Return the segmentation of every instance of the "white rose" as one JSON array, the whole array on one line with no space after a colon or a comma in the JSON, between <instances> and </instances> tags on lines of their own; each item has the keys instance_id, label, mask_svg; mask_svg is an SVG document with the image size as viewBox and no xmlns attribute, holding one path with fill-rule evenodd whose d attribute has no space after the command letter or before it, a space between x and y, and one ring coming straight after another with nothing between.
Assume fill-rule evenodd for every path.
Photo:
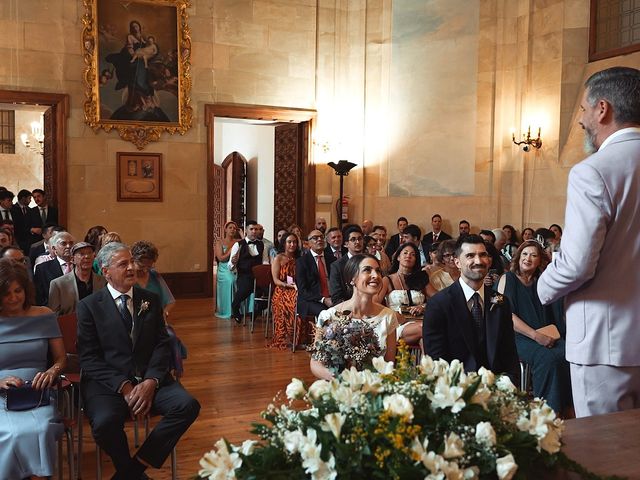
<instances>
[{"instance_id":1,"label":"white rose","mask_svg":"<svg viewBox=\"0 0 640 480\"><path fill-rule=\"evenodd\" d=\"M462 439L455 433L451 432L445 440L445 449L442 456L447 459L455 458L464 455L464 443Z\"/></svg>"},{"instance_id":2,"label":"white rose","mask_svg":"<svg viewBox=\"0 0 640 480\"><path fill-rule=\"evenodd\" d=\"M308 392L311 398L316 399L321 397L326 394L330 393L331 389L331 382L324 380L317 380L310 386Z\"/></svg>"},{"instance_id":3,"label":"white rose","mask_svg":"<svg viewBox=\"0 0 640 480\"><path fill-rule=\"evenodd\" d=\"M302 448L306 441L306 438L300 430L293 431L288 431L284 434L283 439L283 443L286 451L290 453L296 453Z\"/></svg>"},{"instance_id":4,"label":"white rose","mask_svg":"<svg viewBox=\"0 0 640 480\"><path fill-rule=\"evenodd\" d=\"M484 384L488 386L492 386L495 382L495 374L491 371L485 368L486 367L481 367L478 371L478 373L481 377Z\"/></svg>"},{"instance_id":5,"label":"white rose","mask_svg":"<svg viewBox=\"0 0 640 480\"><path fill-rule=\"evenodd\" d=\"M287 398L291 400L295 399L300 398L306 393L303 382L295 377L286 388L286 392Z\"/></svg>"},{"instance_id":6,"label":"white rose","mask_svg":"<svg viewBox=\"0 0 640 480\"><path fill-rule=\"evenodd\" d=\"M198 472L199 476L210 480L227 479L236 479L235 470L243 464L238 453L234 452L230 453L225 441L221 439L215 443L217 450L213 450L207 453L200 459L199 463L202 468Z\"/></svg>"},{"instance_id":7,"label":"white rose","mask_svg":"<svg viewBox=\"0 0 640 480\"><path fill-rule=\"evenodd\" d=\"M478 443L484 444L488 446L494 446L496 443L496 434L490 422L479 422L476 426L475 438Z\"/></svg>"},{"instance_id":8,"label":"white rose","mask_svg":"<svg viewBox=\"0 0 640 480\"><path fill-rule=\"evenodd\" d=\"M407 416L411 421L413 418L413 406L408 398L403 395L399 394L391 394L393 395L386 396L383 400L383 405L386 410L397 416Z\"/></svg>"},{"instance_id":9,"label":"white rose","mask_svg":"<svg viewBox=\"0 0 640 480\"><path fill-rule=\"evenodd\" d=\"M506 392L514 392L517 390L508 376L504 375L502 375L498 377L496 384L496 385L499 390Z\"/></svg>"},{"instance_id":10,"label":"white rose","mask_svg":"<svg viewBox=\"0 0 640 480\"><path fill-rule=\"evenodd\" d=\"M518 468L518 466L515 462L513 455L509 454L496 460L496 470L499 480L509 480L513 478Z\"/></svg>"},{"instance_id":11,"label":"white rose","mask_svg":"<svg viewBox=\"0 0 640 480\"><path fill-rule=\"evenodd\" d=\"M394 370L394 363L390 361L388 362L383 359L385 358L381 356L373 359L372 363L375 369L381 374L391 374Z\"/></svg>"}]
</instances>

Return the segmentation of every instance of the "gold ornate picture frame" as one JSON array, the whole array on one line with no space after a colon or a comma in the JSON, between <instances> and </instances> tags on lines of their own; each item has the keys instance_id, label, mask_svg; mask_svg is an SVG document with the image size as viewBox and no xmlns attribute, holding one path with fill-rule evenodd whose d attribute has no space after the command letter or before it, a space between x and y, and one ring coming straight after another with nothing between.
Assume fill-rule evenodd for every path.
<instances>
[{"instance_id":1,"label":"gold ornate picture frame","mask_svg":"<svg viewBox=\"0 0 640 480\"><path fill-rule=\"evenodd\" d=\"M84 105L85 123L95 131L102 129L108 132L115 128L123 139L131 142L141 151L149 142L158 141L163 132L184 134L192 125L193 111L190 105L191 80L190 67L191 43L190 32L187 22L187 9L190 5L190 0L83 0L85 11L83 19L82 47L85 65L84 79L86 100Z\"/></svg>"}]
</instances>

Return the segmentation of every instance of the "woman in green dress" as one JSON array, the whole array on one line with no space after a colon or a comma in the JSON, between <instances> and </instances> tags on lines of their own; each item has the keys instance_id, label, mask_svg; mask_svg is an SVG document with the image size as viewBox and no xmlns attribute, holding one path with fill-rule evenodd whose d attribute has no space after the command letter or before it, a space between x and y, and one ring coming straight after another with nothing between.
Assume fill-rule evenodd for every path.
<instances>
[{"instance_id":1,"label":"woman in green dress","mask_svg":"<svg viewBox=\"0 0 640 480\"><path fill-rule=\"evenodd\" d=\"M215 246L215 256L217 261L216 308L215 317L229 319L231 316L231 305L235 288L236 277L235 273L229 270L228 263L232 247L237 242L236 235L238 228L236 222L230 221L224 225L224 237L217 242Z\"/></svg>"}]
</instances>

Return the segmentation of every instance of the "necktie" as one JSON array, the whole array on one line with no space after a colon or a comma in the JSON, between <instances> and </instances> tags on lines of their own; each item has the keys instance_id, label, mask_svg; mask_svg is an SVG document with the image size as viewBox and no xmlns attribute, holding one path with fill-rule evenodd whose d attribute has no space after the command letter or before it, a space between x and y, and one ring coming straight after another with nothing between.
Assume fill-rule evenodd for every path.
<instances>
[{"instance_id":1,"label":"necktie","mask_svg":"<svg viewBox=\"0 0 640 480\"><path fill-rule=\"evenodd\" d=\"M44 225L46 222L47 214L45 208L43 207L41 207L40 210L42 222Z\"/></svg>"},{"instance_id":2,"label":"necktie","mask_svg":"<svg viewBox=\"0 0 640 480\"><path fill-rule=\"evenodd\" d=\"M327 275L326 266L325 268L324 260L322 255L319 255L316 257L320 280L321 292L322 297L328 298L330 295L328 286Z\"/></svg>"},{"instance_id":3,"label":"necktie","mask_svg":"<svg viewBox=\"0 0 640 480\"><path fill-rule=\"evenodd\" d=\"M334 255L336 259L340 259L342 254L341 251L342 250L335 250L334 253Z\"/></svg>"},{"instance_id":4,"label":"necktie","mask_svg":"<svg viewBox=\"0 0 640 480\"><path fill-rule=\"evenodd\" d=\"M482 330L483 318L483 313L482 308L480 302L480 295L476 292L472 297L472 303L471 312L472 318L474 322L476 330L479 335L479 337Z\"/></svg>"},{"instance_id":5,"label":"necktie","mask_svg":"<svg viewBox=\"0 0 640 480\"><path fill-rule=\"evenodd\" d=\"M27 210L25 206L22 206L22 209L21 207L23 215L26 216L27 214Z\"/></svg>"},{"instance_id":6,"label":"necktie","mask_svg":"<svg viewBox=\"0 0 640 480\"><path fill-rule=\"evenodd\" d=\"M127 306L127 302L130 296L124 294L118 297L117 306L128 333L131 334L133 326L133 321L132 316Z\"/></svg>"},{"instance_id":7,"label":"necktie","mask_svg":"<svg viewBox=\"0 0 640 480\"><path fill-rule=\"evenodd\" d=\"M435 233L433 235L433 242L431 243L435 243L439 240L438 239L439 234Z\"/></svg>"},{"instance_id":8,"label":"necktie","mask_svg":"<svg viewBox=\"0 0 640 480\"><path fill-rule=\"evenodd\" d=\"M8 209L3 211L4 215L4 219L6 220L10 220L9 213Z\"/></svg>"}]
</instances>

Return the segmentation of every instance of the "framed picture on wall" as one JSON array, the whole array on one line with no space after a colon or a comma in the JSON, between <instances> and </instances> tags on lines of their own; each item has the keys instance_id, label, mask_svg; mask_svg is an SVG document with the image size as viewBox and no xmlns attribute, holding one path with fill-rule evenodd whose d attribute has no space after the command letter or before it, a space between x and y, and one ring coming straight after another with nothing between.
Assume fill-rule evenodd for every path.
<instances>
[{"instance_id":1,"label":"framed picture on wall","mask_svg":"<svg viewBox=\"0 0 640 480\"><path fill-rule=\"evenodd\" d=\"M162 201L162 154L158 153L123 152L117 152L117 201L142 201L157 202Z\"/></svg>"},{"instance_id":2,"label":"framed picture on wall","mask_svg":"<svg viewBox=\"0 0 640 480\"><path fill-rule=\"evenodd\" d=\"M183 134L191 127L193 116L190 100L191 81L190 68L191 38L187 20L188 0L83 0L85 11L83 22L82 45L85 63L84 79L86 100L84 106L85 122L96 131L103 128L106 132L116 129L122 138L133 143L141 151L150 141L157 141L163 132Z\"/></svg>"}]
</instances>

